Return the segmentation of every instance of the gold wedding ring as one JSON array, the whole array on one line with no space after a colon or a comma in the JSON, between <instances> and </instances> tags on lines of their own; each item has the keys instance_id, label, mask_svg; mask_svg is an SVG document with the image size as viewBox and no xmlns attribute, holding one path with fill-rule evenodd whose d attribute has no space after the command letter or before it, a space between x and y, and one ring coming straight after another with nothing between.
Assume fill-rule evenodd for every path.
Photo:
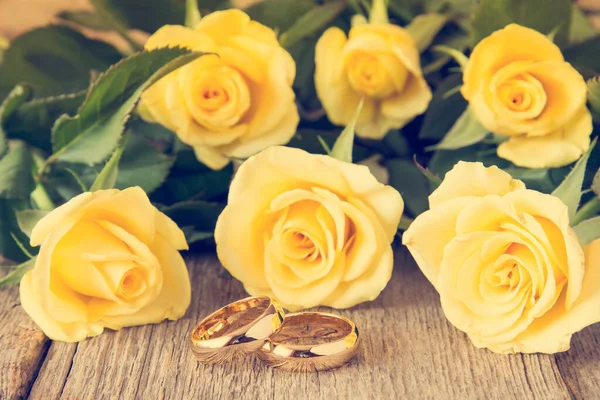
<instances>
[{"instance_id":1,"label":"gold wedding ring","mask_svg":"<svg viewBox=\"0 0 600 400\"><path fill-rule=\"evenodd\" d=\"M193 330L190 337L192 350L200 361L211 364L225 362L257 351L262 347L266 339L276 331L282 323L284 315L282 307L274 300L266 296L258 296L243 299L230 304L216 311L201 321Z\"/></svg>"},{"instance_id":2,"label":"gold wedding ring","mask_svg":"<svg viewBox=\"0 0 600 400\"><path fill-rule=\"evenodd\" d=\"M287 314L282 324L266 341L263 347L257 352L257 356L270 366L290 371L309 372L333 369L347 364L358 352L359 337L358 330L353 322L348 319L336 315L314 312Z\"/></svg>"}]
</instances>

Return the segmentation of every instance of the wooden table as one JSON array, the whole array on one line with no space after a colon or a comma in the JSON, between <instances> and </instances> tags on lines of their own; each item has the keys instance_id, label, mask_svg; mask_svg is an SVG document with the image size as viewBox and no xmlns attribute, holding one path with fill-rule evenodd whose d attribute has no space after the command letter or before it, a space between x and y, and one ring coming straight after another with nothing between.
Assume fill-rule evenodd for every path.
<instances>
[{"instance_id":1,"label":"wooden table","mask_svg":"<svg viewBox=\"0 0 600 400\"><path fill-rule=\"evenodd\" d=\"M454 399L499 399L514 398L565 399L600 399L600 323L575 335L570 352L554 355L500 355L474 348L466 336L451 326L444 317L437 294L404 250L396 253L396 265L392 281L377 300L348 310L332 311L354 319L363 336L361 357L349 366L335 371L310 374L297 374L267 369L257 360L222 366L206 366L198 363L187 346L187 336L197 320L214 310L245 295L241 284L229 276L212 254L187 255L193 290L192 303L186 315L179 321L107 332L78 344L52 343L41 333L20 307L18 288L0 289L0 399L113 399L380 399L417 398Z\"/></svg>"}]
</instances>

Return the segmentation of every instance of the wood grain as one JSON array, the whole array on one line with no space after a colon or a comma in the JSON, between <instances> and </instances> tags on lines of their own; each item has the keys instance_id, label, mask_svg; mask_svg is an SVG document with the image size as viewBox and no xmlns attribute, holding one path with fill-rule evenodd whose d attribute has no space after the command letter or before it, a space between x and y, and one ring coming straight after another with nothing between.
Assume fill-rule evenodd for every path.
<instances>
[{"instance_id":1,"label":"wood grain","mask_svg":"<svg viewBox=\"0 0 600 400\"><path fill-rule=\"evenodd\" d=\"M571 349L567 352L555 355L556 361L560 372L574 398L588 398L592 393L594 398L600 398L600 323L582 330L572 338Z\"/></svg>"},{"instance_id":2,"label":"wood grain","mask_svg":"<svg viewBox=\"0 0 600 400\"><path fill-rule=\"evenodd\" d=\"M270 370L255 359L225 366L206 366L198 363L187 346L187 335L197 321L218 307L245 296L242 286L222 269L213 255L199 255L188 258L193 290L192 305L184 318L176 322L112 331L75 345L60 343L52 343L30 393L32 399L231 399L244 398L287 399L292 398L329 399L333 398L376 399L414 398L475 399L542 399L597 398L599 393L600 329L592 328L575 337L572 352L559 355L523 355L505 356L474 348L466 336L452 327L444 318L437 295L405 251L398 251L393 279L378 300L347 310L323 310L341 314L356 321L363 339L361 357L349 366L335 371L310 374L296 374ZM8 368L15 368L18 364L12 363ZM15 313L21 313L17 306Z\"/></svg>"},{"instance_id":3,"label":"wood grain","mask_svg":"<svg viewBox=\"0 0 600 400\"><path fill-rule=\"evenodd\" d=\"M19 298L18 287L0 289L0 399L18 399L25 398L44 358L50 342L41 331L37 329L35 325L22 310ZM0 270L0 277L4 276L6 271Z\"/></svg>"}]
</instances>

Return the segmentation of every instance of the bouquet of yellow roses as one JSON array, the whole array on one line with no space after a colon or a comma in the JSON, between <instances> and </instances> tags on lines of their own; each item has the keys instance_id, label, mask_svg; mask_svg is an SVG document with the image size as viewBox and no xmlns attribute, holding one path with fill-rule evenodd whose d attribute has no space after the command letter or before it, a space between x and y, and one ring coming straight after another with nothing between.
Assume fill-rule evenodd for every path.
<instances>
[{"instance_id":1,"label":"bouquet of yellow roses","mask_svg":"<svg viewBox=\"0 0 600 400\"><path fill-rule=\"evenodd\" d=\"M93 1L96 11L70 11L59 14L60 23L28 31L0 49L0 254L14 262L0 284L20 283L22 306L47 335L55 340L78 341L111 329L181 318L192 295L186 266L179 252L194 243L215 243L220 262L253 295L268 295L294 311L322 305L343 309L376 298L391 278L394 241L405 245L438 293L447 318L478 346L500 353L567 351L572 334L600 319L600 146L595 146L600 108L600 37L583 11L569 0L268 0L246 2L221 0L147 0L144 5L128 0ZM119 49L81 33L115 31L121 38Z\"/></svg>"}]
</instances>

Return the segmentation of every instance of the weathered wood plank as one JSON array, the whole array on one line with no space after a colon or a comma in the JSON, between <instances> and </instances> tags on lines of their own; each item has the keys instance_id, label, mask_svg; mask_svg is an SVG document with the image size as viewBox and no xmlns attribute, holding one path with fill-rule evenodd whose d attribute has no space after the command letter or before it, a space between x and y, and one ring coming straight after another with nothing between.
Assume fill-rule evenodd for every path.
<instances>
[{"instance_id":1,"label":"weathered wood plank","mask_svg":"<svg viewBox=\"0 0 600 400\"><path fill-rule=\"evenodd\" d=\"M50 342L22 310L20 304L18 287L0 288L0 399L20 399L26 397L44 358ZM7 272L0 270L0 278Z\"/></svg>"},{"instance_id":2,"label":"weathered wood plank","mask_svg":"<svg viewBox=\"0 0 600 400\"><path fill-rule=\"evenodd\" d=\"M600 398L600 324L595 325L587 328L575 335L572 340L571 349L567 352L555 355L556 361L562 377L575 398Z\"/></svg>"},{"instance_id":3,"label":"weathered wood plank","mask_svg":"<svg viewBox=\"0 0 600 400\"><path fill-rule=\"evenodd\" d=\"M79 344L71 366L67 356L57 368L49 358L56 358L53 346L32 390L32 398L44 398L43 394L56 393L57 369L70 368L65 384L60 386L63 399L146 398L173 399L204 398L218 399L243 398L368 398L520 398L570 399L569 390L561 378L553 356L539 355L502 356L474 348L465 336L450 326L443 316L437 295L405 252L399 252L396 271L390 284L377 301L339 312L355 321L362 333L362 357L348 367L330 372L302 375L269 370L255 360L224 366L207 366L197 363L187 346L187 335L197 320L217 308L245 295L240 284L231 278L219 267L214 256L198 256L189 260L194 291L192 304L186 316L180 321L107 333ZM577 397L588 398L593 387L583 385ZM63 347L62 351L73 353L72 348ZM577 357L568 363L577 363Z\"/></svg>"},{"instance_id":4,"label":"weathered wood plank","mask_svg":"<svg viewBox=\"0 0 600 400\"><path fill-rule=\"evenodd\" d=\"M30 393L30 398L37 399L58 399L61 395L68 376L70 372L74 357L77 350L78 344L70 343L52 342L39 372L40 376L45 377L42 379L37 379L32 386Z\"/></svg>"}]
</instances>

